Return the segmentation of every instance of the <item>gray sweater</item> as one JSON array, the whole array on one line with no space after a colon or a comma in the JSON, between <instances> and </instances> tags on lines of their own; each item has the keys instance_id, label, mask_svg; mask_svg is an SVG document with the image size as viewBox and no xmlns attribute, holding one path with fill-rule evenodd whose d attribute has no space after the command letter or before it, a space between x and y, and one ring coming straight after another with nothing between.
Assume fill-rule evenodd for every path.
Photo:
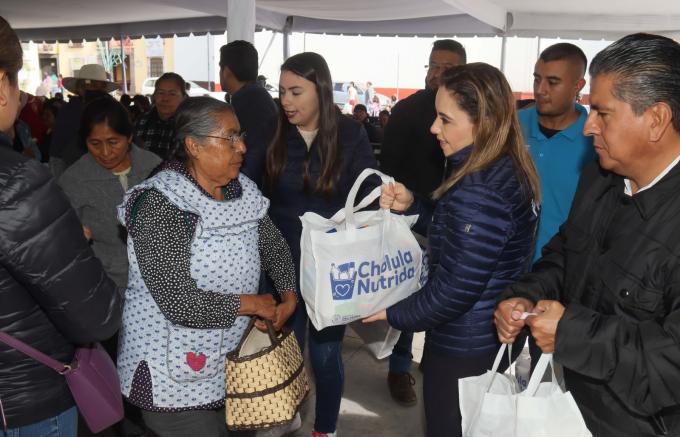
<instances>
[{"instance_id":1,"label":"gray sweater","mask_svg":"<svg viewBox=\"0 0 680 437\"><path fill-rule=\"evenodd\" d=\"M78 215L83 225L92 230L92 247L96 255L101 261L108 275L115 281L117 286L123 289L127 288L128 264L125 230L117 221L116 208L123 201L124 190L118 177L98 164L91 154L87 153L66 170L59 180L60 184ZM130 153L132 166L128 178L128 187L130 188L147 178L152 170L161 163L161 159L153 153L142 149L133 144Z\"/></svg>"}]
</instances>

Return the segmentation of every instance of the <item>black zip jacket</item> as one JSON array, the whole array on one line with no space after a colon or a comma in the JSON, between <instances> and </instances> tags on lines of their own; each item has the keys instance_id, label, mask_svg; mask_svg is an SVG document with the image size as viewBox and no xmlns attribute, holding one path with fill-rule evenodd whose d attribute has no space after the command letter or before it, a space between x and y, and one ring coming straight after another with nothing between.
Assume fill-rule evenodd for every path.
<instances>
[{"instance_id":1,"label":"black zip jacket","mask_svg":"<svg viewBox=\"0 0 680 437\"><path fill-rule=\"evenodd\" d=\"M680 290L680 166L676 166L655 185L632 196L624 195L624 178L603 170L595 163L583 171L568 219L543 250L543 256L534 266L533 271L505 291L501 299L520 295L534 301L541 299L557 299L565 305L566 310L557 327L554 359L565 366L566 386L572 393L594 437L643 437L659 435L680 436Z\"/></svg>"},{"instance_id":2,"label":"black zip jacket","mask_svg":"<svg viewBox=\"0 0 680 437\"><path fill-rule=\"evenodd\" d=\"M54 358L65 363L71 363L75 345L106 339L114 334L119 326L121 313L121 299L112 280L107 277L100 263L84 239L82 227L68 200L44 166L19 154L3 143L0 147L0 329ZM53 370L0 342L0 395L9 428L15 428L38 422L57 415L75 404L63 377Z\"/></svg>"}]
</instances>

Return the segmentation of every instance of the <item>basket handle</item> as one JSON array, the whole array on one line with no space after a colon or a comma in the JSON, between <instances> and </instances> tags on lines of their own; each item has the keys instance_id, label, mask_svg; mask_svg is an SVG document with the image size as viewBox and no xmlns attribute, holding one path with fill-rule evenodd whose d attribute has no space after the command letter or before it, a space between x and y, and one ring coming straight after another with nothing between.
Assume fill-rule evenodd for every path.
<instances>
[{"instance_id":1,"label":"basket handle","mask_svg":"<svg viewBox=\"0 0 680 437\"><path fill-rule=\"evenodd\" d=\"M252 317L246 329L234 351L240 351L249 333L254 329L258 329L255 325L256 317ZM271 321L265 319L268 334L271 344L274 345L280 343L280 341L277 336Z\"/></svg>"},{"instance_id":2,"label":"basket handle","mask_svg":"<svg viewBox=\"0 0 680 437\"><path fill-rule=\"evenodd\" d=\"M266 319L265 318L265 323L267 327L267 329L272 345L280 343L277 336L273 326L273 324L270 320ZM254 329L258 329L255 326Z\"/></svg>"}]
</instances>

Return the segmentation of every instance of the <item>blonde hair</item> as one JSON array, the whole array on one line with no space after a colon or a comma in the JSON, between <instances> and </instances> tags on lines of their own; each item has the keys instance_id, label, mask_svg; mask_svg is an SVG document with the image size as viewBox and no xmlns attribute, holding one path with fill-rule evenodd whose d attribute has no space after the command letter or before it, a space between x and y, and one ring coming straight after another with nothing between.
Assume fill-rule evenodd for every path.
<instances>
[{"instance_id":1,"label":"blonde hair","mask_svg":"<svg viewBox=\"0 0 680 437\"><path fill-rule=\"evenodd\" d=\"M465 65L454 67L443 73L439 92L448 92L456 101L462 110L467 113L475 127L474 140L470 155L460 168L452 173L434 192L432 198L438 199L465 176L485 168L507 153L513 161L522 187L527 195L532 198L536 204L540 203L540 182L536 168L524 142L516 111L514 97L510 87L502 73L494 67L484 63L472 63Z\"/></svg>"}]
</instances>

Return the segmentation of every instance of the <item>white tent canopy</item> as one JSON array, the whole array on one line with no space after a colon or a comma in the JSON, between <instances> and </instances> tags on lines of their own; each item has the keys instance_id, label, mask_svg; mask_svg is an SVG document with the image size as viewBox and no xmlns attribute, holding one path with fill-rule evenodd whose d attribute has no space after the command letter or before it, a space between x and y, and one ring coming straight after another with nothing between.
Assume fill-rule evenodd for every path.
<instances>
[{"instance_id":1,"label":"white tent canopy","mask_svg":"<svg viewBox=\"0 0 680 437\"><path fill-rule=\"evenodd\" d=\"M550 37L615 38L628 33L640 31L673 34L680 30L680 2L665 0L572 0L568 2L554 2L542 0L271 0L256 0L256 22L258 26L280 31L382 35L513 35ZM1 0L0 13L16 28L22 40L72 40L144 35L148 36L212 32L221 33L226 29L227 0L63 0L55 1L33 0Z\"/></svg>"}]
</instances>

